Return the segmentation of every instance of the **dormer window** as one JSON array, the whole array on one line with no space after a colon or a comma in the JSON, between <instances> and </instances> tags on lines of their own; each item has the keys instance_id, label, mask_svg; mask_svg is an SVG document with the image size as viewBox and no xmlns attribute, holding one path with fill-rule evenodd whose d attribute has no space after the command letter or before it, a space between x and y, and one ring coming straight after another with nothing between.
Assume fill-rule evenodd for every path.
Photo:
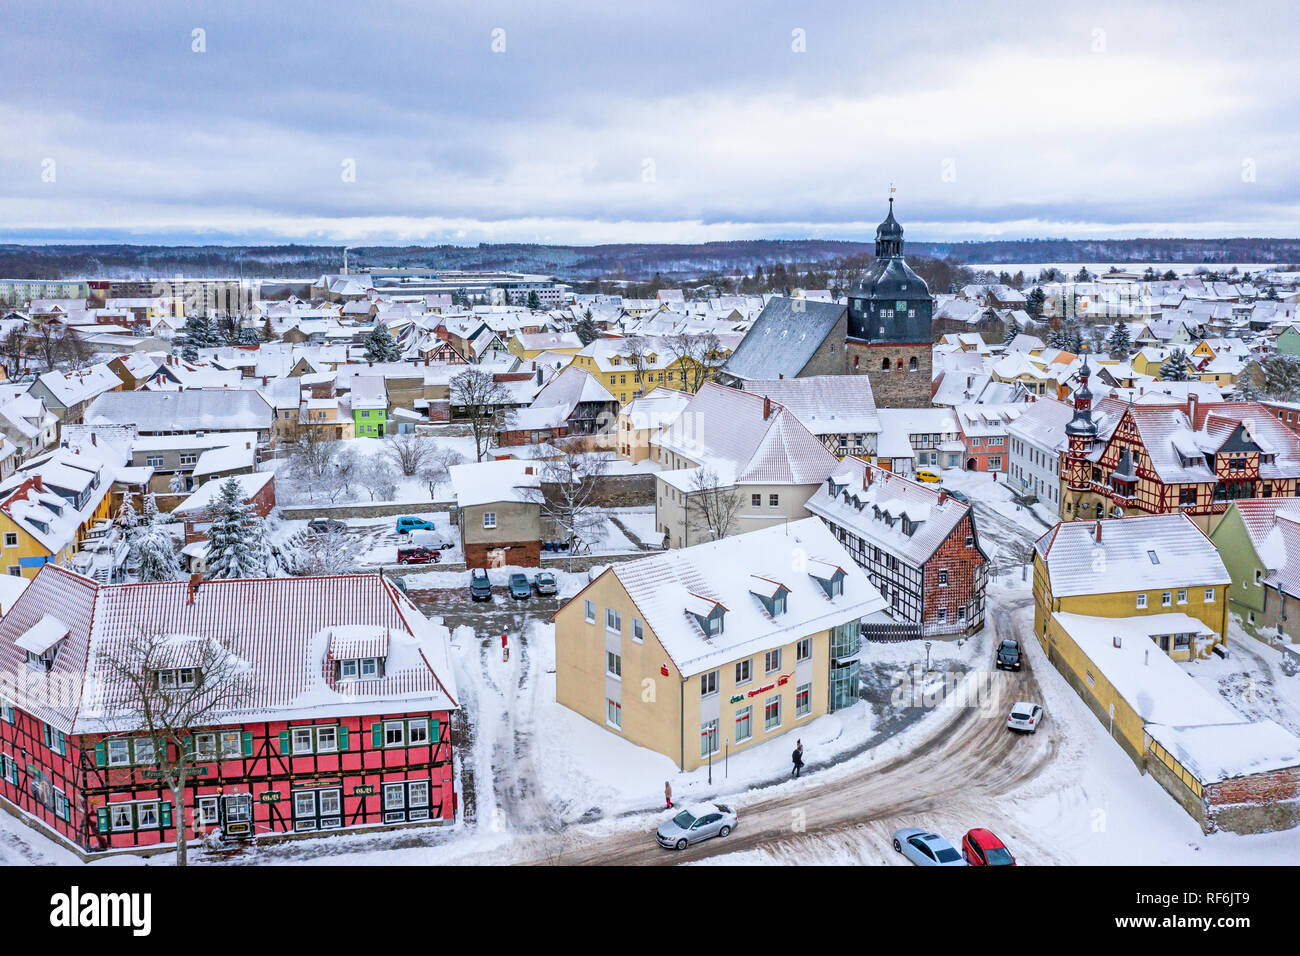
<instances>
[{"instance_id":1,"label":"dormer window","mask_svg":"<svg viewBox=\"0 0 1300 956\"><path fill-rule=\"evenodd\" d=\"M375 679L380 676L380 663L378 658L372 658L347 659L338 661L338 680L364 680Z\"/></svg>"},{"instance_id":2,"label":"dormer window","mask_svg":"<svg viewBox=\"0 0 1300 956\"><path fill-rule=\"evenodd\" d=\"M845 571L838 566L819 561L809 561L808 572L818 583L829 598L833 599L843 594Z\"/></svg>"},{"instance_id":3,"label":"dormer window","mask_svg":"<svg viewBox=\"0 0 1300 956\"><path fill-rule=\"evenodd\" d=\"M62 621L52 615L46 614L34 625L17 638L14 643L16 647L25 652L27 662L30 666L47 671L51 670L64 640L69 635L69 629Z\"/></svg>"},{"instance_id":4,"label":"dormer window","mask_svg":"<svg viewBox=\"0 0 1300 956\"><path fill-rule=\"evenodd\" d=\"M723 634L726 608L714 600L702 597L691 593L687 600L686 611L694 617L706 636L711 637Z\"/></svg>"},{"instance_id":5,"label":"dormer window","mask_svg":"<svg viewBox=\"0 0 1300 956\"><path fill-rule=\"evenodd\" d=\"M157 687L161 690L173 690L193 688L198 685L200 673L197 668L183 668L161 669L156 672Z\"/></svg>"}]
</instances>

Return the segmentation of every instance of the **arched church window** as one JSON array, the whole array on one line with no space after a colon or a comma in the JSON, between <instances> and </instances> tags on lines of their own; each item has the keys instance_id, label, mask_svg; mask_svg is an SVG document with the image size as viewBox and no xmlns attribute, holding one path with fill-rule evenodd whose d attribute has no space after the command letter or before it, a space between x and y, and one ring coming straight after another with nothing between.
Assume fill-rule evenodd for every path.
<instances>
[{"instance_id":1,"label":"arched church window","mask_svg":"<svg viewBox=\"0 0 1300 956\"><path fill-rule=\"evenodd\" d=\"M918 371L918 360L916 356L912 356L909 360L908 365L908 371Z\"/></svg>"},{"instance_id":2,"label":"arched church window","mask_svg":"<svg viewBox=\"0 0 1300 956\"><path fill-rule=\"evenodd\" d=\"M889 370L890 366L890 361L887 357L883 359L882 358L881 367L882 370Z\"/></svg>"}]
</instances>

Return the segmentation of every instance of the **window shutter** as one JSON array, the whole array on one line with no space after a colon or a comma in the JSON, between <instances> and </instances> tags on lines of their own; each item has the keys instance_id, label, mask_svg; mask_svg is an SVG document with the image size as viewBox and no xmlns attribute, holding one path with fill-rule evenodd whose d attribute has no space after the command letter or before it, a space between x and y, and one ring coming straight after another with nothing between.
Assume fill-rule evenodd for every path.
<instances>
[{"instance_id":1,"label":"window shutter","mask_svg":"<svg viewBox=\"0 0 1300 956\"><path fill-rule=\"evenodd\" d=\"M95 744L94 753L95 767L106 767L107 763L106 754L106 747L105 742L101 740Z\"/></svg>"},{"instance_id":2,"label":"window shutter","mask_svg":"<svg viewBox=\"0 0 1300 956\"><path fill-rule=\"evenodd\" d=\"M195 756L196 753L192 736L184 736L182 740L183 753L181 755L182 758Z\"/></svg>"},{"instance_id":3,"label":"window shutter","mask_svg":"<svg viewBox=\"0 0 1300 956\"><path fill-rule=\"evenodd\" d=\"M430 738L435 751L440 741L440 720L433 718L430 722Z\"/></svg>"},{"instance_id":4,"label":"window shutter","mask_svg":"<svg viewBox=\"0 0 1300 956\"><path fill-rule=\"evenodd\" d=\"M244 731L242 737L243 753L245 757L251 757L254 755L253 742L253 736L252 732Z\"/></svg>"},{"instance_id":5,"label":"window shutter","mask_svg":"<svg viewBox=\"0 0 1300 956\"><path fill-rule=\"evenodd\" d=\"M344 751L348 750L349 744L349 727L340 725L338 729L338 747L339 751Z\"/></svg>"},{"instance_id":6,"label":"window shutter","mask_svg":"<svg viewBox=\"0 0 1300 956\"><path fill-rule=\"evenodd\" d=\"M279 746L280 752L284 755L291 755L290 731L286 730L280 732L279 737Z\"/></svg>"},{"instance_id":7,"label":"window shutter","mask_svg":"<svg viewBox=\"0 0 1300 956\"><path fill-rule=\"evenodd\" d=\"M384 740L382 723L376 723L372 725L372 743L374 748L379 749L383 747Z\"/></svg>"},{"instance_id":8,"label":"window shutter","mask_svg":"<svg viewBox=\"0 0 1300 956\"><path fill-rule=\"evenodd\" d=\"M168 800L163 800L160 806L160 817L161 827L165 829L172 827L172 803Z\"/></svg>"},{"instance_id":9,"label":"window shutter","mask_svg":"<svg viewBox=\"0 0 1300 956\"><path fill-rule=\"evenodd\" d=\"M107 808L99 808L96 810L97 826L98 832L105 833L109 831L109 817Z\"/></svg>"}]
</instances>

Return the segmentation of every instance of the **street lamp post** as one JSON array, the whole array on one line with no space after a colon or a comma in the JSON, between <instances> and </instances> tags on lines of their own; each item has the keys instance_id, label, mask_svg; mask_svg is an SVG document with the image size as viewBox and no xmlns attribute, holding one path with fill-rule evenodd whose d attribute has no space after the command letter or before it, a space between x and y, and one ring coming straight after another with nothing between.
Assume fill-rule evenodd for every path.
<instances>
[{"instance_id":1,"label":"street lamp post","mask_svg":"<svg viewBox=\"0 0 1300 956\"><path fill-rule=\"evenodd\" d=\"M930 654L932 642L928 640L925 641L926 657L926 661L925 672L928 674L930 670Z\"/></svg>"}]
</instances>

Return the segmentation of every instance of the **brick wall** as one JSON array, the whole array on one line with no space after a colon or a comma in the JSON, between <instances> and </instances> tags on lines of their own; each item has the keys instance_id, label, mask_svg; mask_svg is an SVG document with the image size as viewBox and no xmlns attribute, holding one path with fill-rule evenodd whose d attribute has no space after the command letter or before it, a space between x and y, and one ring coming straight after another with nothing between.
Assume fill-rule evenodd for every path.
<instances>
[{"instance_id":1,"label":"brick wall","mask_svg":"<svg viewBox=\"0 0 1300 956\"><path fill-rule=\"evenodd\" d=\"M980 571L986 560L977 548L965 546L965 538L973 535L971 519L967 513L924 566L923 592L924 612L923 623L929 633L960 633L967 630L979 630L983 625L985 575ZM958 620L958 608L974 605L967 620ZM938 611L944 609L946 621L942 624L938 623ZM940 571L947 571L947 584L940 584Z\"/></svg>"},{"instance_id":2,"label":"brick wall","mask_svg":"<svg viewBox=\"0 0 1300 956\"><path fill-rule=\"evenodd\" d=\"M485 568L501 566L501 564L530 567L540 566L540 541L522 541L506 543L471 543L465 545L466 566L470 568ZM501 554L502 560L498 560L497 553L501 549L505 549Z\"/></svg>"}]
</instances>

